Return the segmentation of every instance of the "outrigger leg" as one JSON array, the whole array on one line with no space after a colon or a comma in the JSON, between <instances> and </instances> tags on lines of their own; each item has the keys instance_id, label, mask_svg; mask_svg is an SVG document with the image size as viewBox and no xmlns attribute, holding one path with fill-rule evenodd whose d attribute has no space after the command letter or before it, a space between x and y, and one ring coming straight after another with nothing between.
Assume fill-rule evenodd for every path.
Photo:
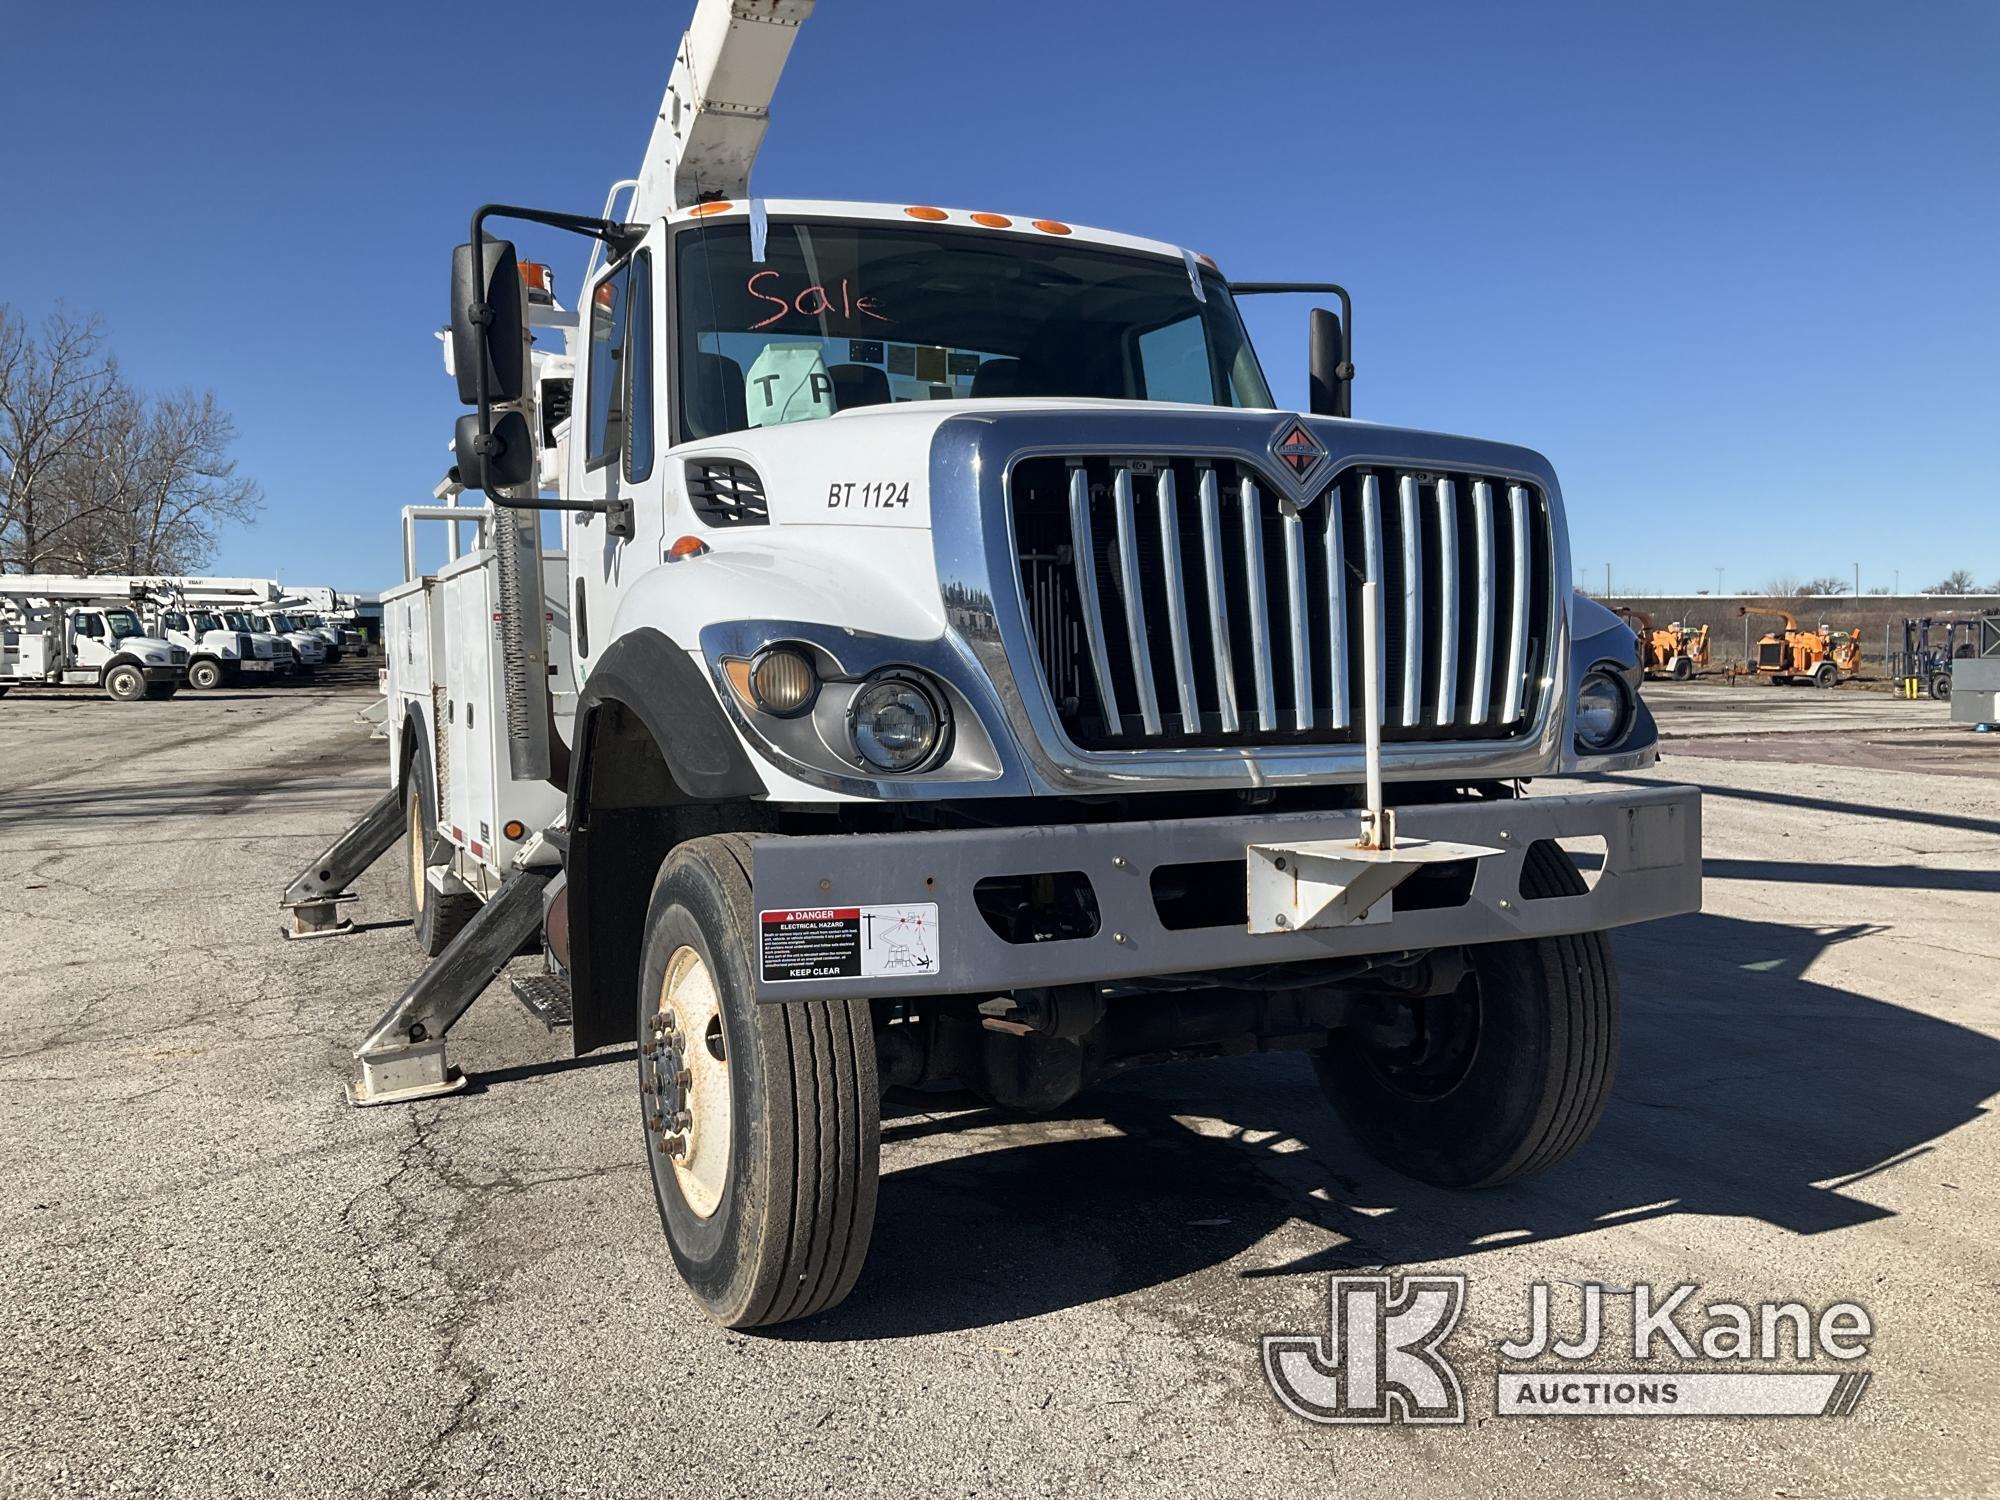
<instances>
[{"instance_id":1,"label":"outrigger leg","mask_svg":"<svg viewBox=\"0 0 2000 1500\"><path fill-rule=\"evenodd\" d=\"M360 1069L347 1088L348 1101L357 1106L395 1103L453 1092L466 1086L466 1077L446 1061L444 1036L542 924L544 890L562 871L553 865L514 868L491 901L487 902L376 1024L354 1054Z\"/></svg>"},{"instance_id":2,"label":"outrigger leg","mask_svg":"<svg viewBox=\"0 0 2000 1500\"><path fill-rule=\"evenodd\" d=\"M355 825L333 842L287 887L279 906L289 914L289 924L280 930L287 939L319 938L353 931L352 921L339 913L338 906L356 899L356 894L345 888L403 835L403 809L400 790L391 787Z\"/></svg>"}]
</instances>

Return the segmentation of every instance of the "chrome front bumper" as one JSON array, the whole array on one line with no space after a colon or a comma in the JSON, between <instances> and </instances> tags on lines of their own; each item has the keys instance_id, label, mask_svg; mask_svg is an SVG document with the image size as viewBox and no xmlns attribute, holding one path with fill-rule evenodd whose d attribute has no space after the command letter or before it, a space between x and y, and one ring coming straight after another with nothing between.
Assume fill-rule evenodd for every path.
<instances>
[{"instance_id":1,"label":"chrome front bumper","mask_svg":"<svg viewBox=\"0 0 2000 1500\"><path fill-rule=\"evenodd\" d=\"M1394 912L1389 919L1292 932L1254 933L1242 925L1173 930L1164 926L1152 895L1151 873L1162 865L1244 860L1251 845L1359 838L1360 813L1342 812L887 834L758 838L753 843L753 889L761 960L769 960L774 929L794 953L824 951L828 977L773 979L765 961L758 964L758 998L773 1001L952 993L996 994L1017 988L1123 979L1594 931L1700 909L1700 796L1692 787L1665 786L1399 808L1399 836L1483 846L1499 851L1478 861L1468 898L1456 906ZM1093 935L1067 940L1012 944L995 932L978 910L973 889L983 877L1082 871L1092 887L1101 922ZM1520 880L1526 851L1538 840L1601 838L1604 865L1586 894L1524 900ZM840 949L850 922L869 940L888 924L911 924L893 957L858 966Z\"/></svg>"}]
</instances>

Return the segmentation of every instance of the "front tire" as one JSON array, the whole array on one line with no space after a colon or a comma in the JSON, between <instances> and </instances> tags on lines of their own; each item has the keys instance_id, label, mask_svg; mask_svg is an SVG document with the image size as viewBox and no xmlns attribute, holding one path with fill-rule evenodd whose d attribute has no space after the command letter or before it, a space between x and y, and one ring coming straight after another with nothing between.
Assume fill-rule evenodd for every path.
<instances>
[{"instance_id":1,"label":"front tire","mask_svg":"<svg viewBox=\"0 0 2000 1500\"><path fill-rule=\"evenodd\" d=\"M1933 674L1929 683L1929 696L1935 701L1948 701L1951 696L1951 674L1947 672Z\"/></svg>"},{"instance_id":2,"label":"front tire","mask_svg":"<svg viewBox=\"0 0 2000 1500\"><path fill-rule=\"evenodd\" d=\"M1672 666L1672 676L1675 680L1684 682L1692 679L1695 673L1694 663L1690 658L1683 656L1675 659Z\"/></svg>"},{"instance_id":3,"label":"front tire","mask_svg":"<svg viewBox=\"0 0 2000 1500\"><path fill-rule=\"evenodd\" d=\"M147 686L143 673L138 667L127 664L119 664L111 668L104 677L103 688L109 697L118 702L131 702L138 701L147 695Z\"/></svg>"},{"instance_id":4,"label":"front tire","mask_svg":"<svg viewBox=\"0 0 2000 1500\"><path fill-rule=\"evenodd\" d=\"M193 663L188 670L188 684L191 688L202 691L214 690L222 686L224 678L223 671L219 663L212 660L202 659Z\"/></svg>"},{"instance_id":5,"label":"front tire","mask_svg":"<svg viewBox=\"0 0 2000 1500\"><path fill-rule=\"evenodd\" d=\"M843 1301L858 1276L872 1236L879 1165L879 1089L870 1006L866 1000L762 1004L755 999L752 967L756 919L751 897L749 840L739 834L694 839L673 850L655 882L647 917L638 1002L641 1102L648 1161L663 1228L683 1279L710 1317L730 1328L765 1326L811 1316Z\"/></svg>"},{"instance_id":6,"label":"front tire","mask_svg":"<svg viewBox=\"0 0 2000 1500\"><path fill-rule=\"evenodd\" d=\"M1321 1086L1358 1143L1376 1159L1408 1176L1452 1189L1495 1186L1545 1171L1575 1151L1595 1129L1613 1085L1619 1041L1619 993L1615 965L1604 933L1582 934L1477 945L1467 950L1472 972L1456 995L1416 1004L1434 1007L1439 1023L1417 1049L1373 1047L1357 1033L1341 1033L1314 1062ZM1536 843L1523 863L1522 894L1525 899L1581 894L1586 887L1566 855L1554 844Z\"/></svg>"},{"instance_id":7,"label":"front tire","mask_svg":"<svg viewBox=\"0 0 2000 1500\"><path fill-rule=\"evenodd\" d=\"M1826 662L1816 667L1812 680L1814 686L1824 690L1830 690L1835 687L1838 679L1838 670L1834 663Z\"/></svg>"}]
</instances>

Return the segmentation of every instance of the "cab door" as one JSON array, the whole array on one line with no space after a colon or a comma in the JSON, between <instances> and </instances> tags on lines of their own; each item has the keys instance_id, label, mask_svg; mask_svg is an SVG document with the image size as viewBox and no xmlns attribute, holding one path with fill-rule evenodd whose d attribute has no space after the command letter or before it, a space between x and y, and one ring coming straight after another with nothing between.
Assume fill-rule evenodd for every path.
<instances>
[{"instance_id":1,"label":"cab door","mask_svg":"<svg viewBox=\"0 0 2000 1500\"><path fill-rule=\"evenodd\" d=\"M663 228L659 225L626 257L603 268L586 288L578 320L574 398L566 449L565 498L602 502L619 500L630 506L629 525L617 526L602 512L569 512L566 545L571 590L572 646L579 688L610 640L618 604L636 578L662 561L664 463L659 460L665 437L661 351L665 348Z\"/></svg>"},{"instance_id":2,"label":"cab door","mask_svg":"<svg viewBox=\"0 0 2000 1500\"><path fill-rule=\"evenodd\" d=\"M110 658L108 629L101 614L92 610L74 610L70 615L72 648L71 657L76 667L93 670L101 669Z\"/></svg>"}]
</instances>

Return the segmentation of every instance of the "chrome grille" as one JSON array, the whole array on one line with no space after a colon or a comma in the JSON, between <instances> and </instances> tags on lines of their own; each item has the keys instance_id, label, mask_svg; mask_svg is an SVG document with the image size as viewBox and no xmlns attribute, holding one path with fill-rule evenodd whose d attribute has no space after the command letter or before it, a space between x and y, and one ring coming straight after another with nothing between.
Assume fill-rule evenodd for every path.
<instances>
[{"instance_id":1,"label":"chrome grille","mask_svg":"<svg viewBox=\"0 0 2000 1500\"><path fill-rule=\"evenodd\" d=\"M1302 510L1280 503L1280 491L1252 465L1229 458L1056 456L1021 459L1010 473L1011 522L1027 617L1041 674L1067 736L1084 749L1360 742L1360 582L1376 579L1384 649L1385 741L1509 739L1526 732L1548 673L1555 550L1548 505L1538 488L1498 476L1410 467L1356 466L1341 472Z\"/></svg>"}]
</instances>

